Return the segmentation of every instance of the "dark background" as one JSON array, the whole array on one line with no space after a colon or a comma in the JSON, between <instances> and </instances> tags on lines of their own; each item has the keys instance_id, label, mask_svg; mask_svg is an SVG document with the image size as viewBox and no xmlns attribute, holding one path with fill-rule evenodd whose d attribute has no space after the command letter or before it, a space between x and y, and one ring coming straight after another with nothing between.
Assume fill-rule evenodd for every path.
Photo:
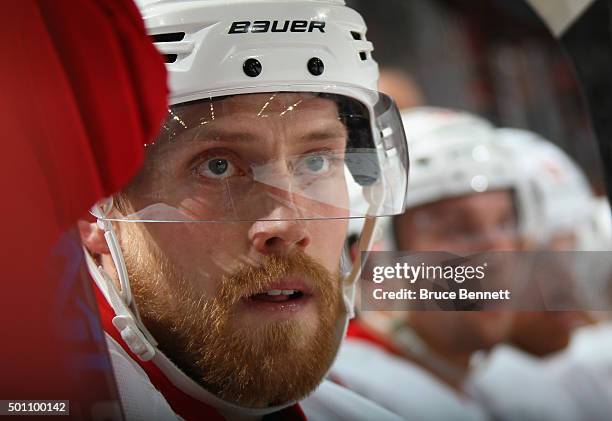
<instances>
[{"instance_id":1,"label":"dark background","mask_svg":"<svg viewBox=\"0 0 612 421\"><path fill-rule=\"evenodd\" d=\"M467 110L486 117L499 126L523 128L534 131L566 150L585 171L597 194L604 194L605 189L602 174L601 156L590 124L582 92L569 58L533 10L524 1L489 0L347 0L347 4L360 12L368 25L367 38L374 43L375 49L373 53L381 68L393 68L408 73L420 88L426 104Z\"/></svg>"}]
</instances>

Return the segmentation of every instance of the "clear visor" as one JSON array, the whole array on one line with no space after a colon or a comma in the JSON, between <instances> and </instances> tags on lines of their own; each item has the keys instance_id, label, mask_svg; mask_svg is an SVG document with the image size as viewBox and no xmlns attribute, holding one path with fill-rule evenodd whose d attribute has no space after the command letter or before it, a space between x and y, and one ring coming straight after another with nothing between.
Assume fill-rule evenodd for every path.
<instances>
[{"instance_id":1,"label":"clear visor","mask_svg":"<svg viewBox=\"0 0 612 421\"><path fill-rule=\"evenodd\" d=\"M144 167L130 184L118 196L119 205L107 219L148 222L171 221L235 221L351 218L400 214L403 210L407 183L408 160L406 142L399 114L392 100L381 93L363 92L363 98L379 98L372 108L351 97L336 94L308 92L265 92L211 97L172 106L167 119L154 143L146 146L146 157Z\"/></svg>"}]
</instances>

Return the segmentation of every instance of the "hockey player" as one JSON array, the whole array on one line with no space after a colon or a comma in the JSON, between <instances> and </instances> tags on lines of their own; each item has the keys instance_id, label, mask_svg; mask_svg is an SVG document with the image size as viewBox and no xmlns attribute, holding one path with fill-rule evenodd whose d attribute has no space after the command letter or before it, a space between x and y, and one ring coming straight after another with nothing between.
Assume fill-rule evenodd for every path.
<instances>
[{"instance_id":1,"label":"hockey player","mask_svg":"<svg viewBox=\"0 0 612 421\"><path fill-rule=\"evenodd\" d=\"M601 420L609 418L610 410L609 375L609 357L598 358L610 353L608 323L593 324L588 300L595 305L594 300L604 298L605 286L597 282L597 267L591 267L589 273L578 273L589 281L573 289L566 271L557 272L550 279L554 284L550 290L557 294L564 290L580 293L580 297L566 297L575 300L574 311L543 311L524 311L515 313L507 345L497 346L480 370L473 373L469 383L474 394L492 416L501 420ZM534 248L551 251L586 250L609 250L610 234L609 225L597 224L596 201L582 171L561 149L531 132L514 129L498 130L498 141L519 152L521 157L517 163L524 175L528 188L537 193L539 213L534 217L540 222L537 228L533 227ZM548 264L544 269L549 273L555 269ZM560 254L563 259L573 257Z\"/></svg>"},{"instance_id":2,"label":"hockey player","mask_svg":"<svg viewBox=\"0 0 612 421\"><path fill-rule=\"evenodd\" d=\"M434 108L422 108L403 112L402 116L408 140L412 164L408 192L406 213L396 217L382 236L382 248L411 251L446 251L462 253L502 250L518 250L521 246L521 228L525 220L525 210L518 207L517 178L512 165L512 156L494 142L496 129L484 120L466 113ZM350 327L348 337L332 370L332 378L407 418L413 416L419 419L485 419L485 413L465 394L464 383L471 368L471 357L477 351L490 349L505 338L511 323L511 313L502 311L476 312L380 312L364 311Z\"/></svg>"},{"instance_id":3,"label":"hockey player","mask_svg":"<svg viewBox=\"0 0 612 421\"><path fill-rule=\"evenodd\" d=\"M498 133L498 141L515 150L519 166L524 174L526 188L533 192L534 202L538 201L538 212L532 217L539 222L531 228L531 236L535 241L532 248L537 250L552 251L587 250L591 246L585 242L592 242L591 222L594 217L595 198L582 171L561 149L535 134L524 130L514 129L500 129ZM572 330L578 325L588 323L590 318L584 311L524 311L516 313L508 342L530 354L538 356L546 356L562 350L568 345ZM569 277L559 273L555 276L556 296L562 291L567 292L566 299L578 292ZM541 285L542 298L547 302L546 285ZM550 272L552 268L545 268Z\"/></svg>"},{"instance_id":4,"label":"hockey player","mask_svg":"<svg viewBox=\"0 0 612 421\"><path fill-rule=\"evenodd\" d=\"M81 227L89 258L89 268L99 290L100 308L125 413L129 419L175 418L192 419L255 419L268 416L299 420L304 415L297 402L316 389L330 367L351 316L357 270L352 271L343 248L349 218L365 218L365 239L374 228L375 216L401 213L407 185L407 147L398 111L390 98L375 91L378 75L363 19L340 0L206 1L179 2L141 1L141 8L148 31L166 59L171 91L169 115L156 141L146 146L145 167L124 190L93 208L98 223ZM303 407L307 418L393 419L393 414L329 383ZM364 201L349 201L347 189L360 189Z\"/></svg>"}]
</instances>

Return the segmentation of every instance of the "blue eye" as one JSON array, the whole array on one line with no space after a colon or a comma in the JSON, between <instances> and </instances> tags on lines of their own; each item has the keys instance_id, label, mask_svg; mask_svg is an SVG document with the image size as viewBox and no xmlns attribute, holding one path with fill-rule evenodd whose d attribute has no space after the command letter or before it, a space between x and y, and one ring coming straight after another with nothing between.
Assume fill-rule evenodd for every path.
<instances>
[{"instance_id":1,"label":"blue eye","mask_svg":"<svg viewBox=\"0 0 612 421\"><path fill-rule=\"evenodd\" d=\"M313 174L323 174L328 172L330 168L330 158L324 155L312 155L305 158L302 162L302 171L307 172Z\"/></svg>"},{"instance_id":2,"label":"blue eye","mask_svg":"<svg viewBox=\"0 0 612 421\"><path fill-rule=\"evenodd\" d=\"M221 176L228 170L229 166L229 164L227 160L223 159L215 159L208 161L208 168L213 175Z\"/></svg>"},{"instance_id":3,"label":"blue eye","mask_svg":"<svg viewBox=\"0 0 612 421\"><path fill-rule=\"evenodd\" d=\"M198 174L208 178L215 179L224 179L235 175L236 171L235 166L228 160L223 158L215 157L216 158L209 159L205 161L196 168L196 171Z\"/></svg>"}]
</instances>

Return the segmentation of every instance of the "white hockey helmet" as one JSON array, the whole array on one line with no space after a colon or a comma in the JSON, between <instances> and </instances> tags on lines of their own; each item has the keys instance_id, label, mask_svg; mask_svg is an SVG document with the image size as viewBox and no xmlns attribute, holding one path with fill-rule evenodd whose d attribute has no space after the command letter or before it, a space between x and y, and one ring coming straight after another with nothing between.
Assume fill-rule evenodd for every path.
<instances>
[{"instance_id":1,"label":"white hockey helmet","mask_svg":"<svg viewBox=\"0 0 612 421\"><path fill-rule=\"evenodd\" d=\"M612 212L609 201L606 197L595 197L594 202L592 215L584 226L580 230L578 236L580 250L595 250L608 251L612 250Z\"/></svg>"},{"instance_id":2,"label":"white hockey helmet","mask_svg":"<svg viewBox=\"0 0 612 421\"><path fill-rule=\"evenodd\" d=\"M517 159L511 155L515 152L502 147L496 141L496 128L483 118L463 111L434 107L419 107L400 111L404 127L410 156L410 173L406 203L408 209L445 199L489 191L509 189L513 191L519 222L517 234L529 230L526 226L533 218L529 217L530 209L523 206L524 202L519 196L526 193L525 189L519 187L522 181L513 164ZM384 233L382 237L382 248L390 250L395 249L395 241L392 226L392 218L380 218L378 229ZM352 235L358 234L360 227L359 220L352 222Z\"/></svg>"},{"instance_id":3,"label":"white hockey helmet","mask_svg":"<svg viewBox=\"0 0 612 421\"><path fill-rule=\"evenodd\" d=\"M411 158L411 168L406 207L411 208L445 199L498 190L510 190L513 194L517 216L517 225L512 235L522 235L528 230L531 208L525 206L523 182L521 175L514 166L516 159L511 151L495 142L496 128L484 119L470 113L448 109L431 107L421 107L401 112ZM391 228L388 236L392 238Z\"/></svg>"},{"instance_id":4,"label":"white hockey helmet","mask_svg":"<svg viewBox=\"0 0 612 421\"><path fill-rule=\"evenodd\" d=\"M529 215L532 219L528 224L530 236L544 246L557 233L575 233L577 242L576 248L588 247L586 236L595 214L595 199L589 184L583 172L571 158L559 147L535 133L526 130L510 128L497 129L496 141L513 151L513 156L517 157L516 168L522 174L525 203L532 210Z\"/></svg>"},{"instance_id":5,"label":"white hockey helmet","mask_svg":"<svg viewBox=\"0 0 612 421\"><path fill-rule=\"evenodd\" d=\"M428 107L401 112L411 157L411 171L407 199L407 208L448 198L497 189L509 189L513 190L518 218L518 233L544 245L555 231L566 230L575 232L580 236L592 213L593 196L585 176L575 163L557 146L534 133L526 130L506 128L497 129L484 119L467 113Z\"/></svg>"},{"instance_id":6,"label":"white hockey helmet","mask_svg":"<svg viewBox=\"0 0 612 421\"><path fill-rule=\"evenodd\" d=\"M282 109L286 121L308 118L306 100L313 96L336 103L339 120L348 128L348 142L341 154L331 153L344 161L347 188L360 191L364 199L346 202L343 193L314 191L306 181L299 188L299 195L325 206L325 213L318 206L307 212L304 207L298 217L302 219L391 215L402 212L407 183L407 159L406 144L398 111L390 97L376 91L378 67L371 55L372 44L365 39L366 26L360 15L339 0L238 0L230 2L218 0L185 1L141 0L140 5L147 29L159 50L166 56L171 91L169 116L156 143L168 143L180 138L205 137L212 121L236 112L231 106L224 106L224 99L249 95L253 98L251 111L241 113L265 119L271 103ZM125 218L140 221L249 220L259 218L249 206L233 206L214 216L183 209L168 198L176 193L162 183L154 196L143 201L143 208ZM279 188L276 163L252 164L251 169L255 181ZM164 162L149 153L148 166L163 170ZM295 157L291 164L295 166L300 157ZM148 151L155 150L155 145L149 145Z\"/></svg>"},{"instance_id":7,"label":"white hockey helmet","mask_svg":"<svg viewBox=\"0 0 612 421\"><path fill-rule=\"evenodd\" d=\"M357 12L345 6L343 0L204 0L196 1L140 0L140 6L147 29L158 49L165 55L170 76L171 104L209 97L211 92L223 90L238 90L250 93L275 91L279 89L290 91L310 91L310 85L333 89L334 84L356 89L350 96L362 96L361 88L376 92L378 76L378 66L371 56L372 44L365 39L366 25ZM378 102L378 97L372 96L372 103ZM319 63L310 62L314 58L319 58Z\"/></svg>"},{"instance_id":8,"label":"white hockey helmet","mask_svg":"<svg viewBox=\"0 0 612 421\"><path fill-rule=\"evenodd\" d=\"M513 186L515 182L514 171L505 158L504 153L493 141L495 136L495 128L485 120L469 113L429 107L402 112L402 118L408 141L412 167L409 184L409 193L407 197L407 207L413 207L447 198Z\"/></svg>"}]
</instances>

